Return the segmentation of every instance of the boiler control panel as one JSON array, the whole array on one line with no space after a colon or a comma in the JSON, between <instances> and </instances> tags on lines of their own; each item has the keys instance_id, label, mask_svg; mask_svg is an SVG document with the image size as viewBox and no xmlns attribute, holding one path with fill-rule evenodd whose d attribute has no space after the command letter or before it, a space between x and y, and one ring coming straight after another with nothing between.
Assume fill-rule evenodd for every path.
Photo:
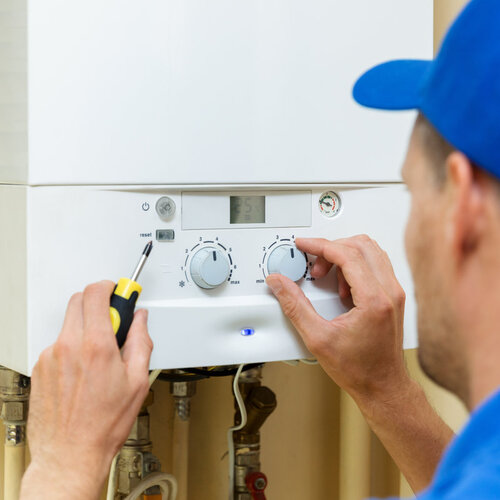
<instances>
[{"instance_id":1,"label":"boiler control panel","mask_svg":"<svg viewBox=\"0 0 500 500\"><path fill-rule=\"evenodd\" d=\"M312 224L312 191L298 191L251 191L181 192L180 196L173 193L161 195L158 200L144 201L143 205L156 208L147 216L148 224L156 224L155 228L141 233L141 238L150 237L156 240L155 253L160 256L168 254L176 265L165 265L177 278L168 284L184 289L181 293L188 294L191 287L205 290L235 288L233 292L228 291L219 293L238 293L237 288L258 293L269 273L280 273L297 282L303 279L309 279L308 270L312 261L295 247L296 228L310 228ZM158 287L163 289L163 293L167 293L167 283L158 282ZM317 212L321 213L320 203ZM335 195L339 204L339 195ZM324 200L324 194L319 199Z\"/></svg>"},{"instance_id":2,"label":"boiler control panel","mask_svg":"<svg viewBox=\"0 0 500 500\"><path fill-rule=\"evenodd\" d=\"M27 301L31 304L27 319L28 343L28 370L16 365L21 371L29 371L43 349L55 340L61 327L67 302L72 294L83 289L90 282L129 276L137 257L147 241L153 240L155 246L139 279L143 289L138 306L149 309L149 330L154 343L151 367L163 369L296 359L310 356L301 339L286 317L264 281L270 273L280 273L295 281L311 301L318 313L329 321L346 311L337 294L336 272L316 281L309 273L315 257L299 250L294 243L300 237L341 238L367 232L388 252L408 297L412 297L411 281L404 254L403 236L409 197L404 186L392 184L345 185L308 185L298 188L292 185L208 186L56 186L20 187L27 199L28 241ZM411 299L407 305L405 347L416 346L415 315ZM51 271L51 280L46 279L46 269Z\"/></svg>"}]
</instances>

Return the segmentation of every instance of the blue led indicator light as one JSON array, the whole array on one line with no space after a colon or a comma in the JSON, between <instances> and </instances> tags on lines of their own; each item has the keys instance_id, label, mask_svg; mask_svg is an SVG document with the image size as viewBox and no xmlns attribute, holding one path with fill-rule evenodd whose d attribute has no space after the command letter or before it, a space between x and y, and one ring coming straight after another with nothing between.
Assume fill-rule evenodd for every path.
<instances>
[{"instance_id":1,"label":"blue led indicator light","mask_svg":"<svg viewBox=\"0 0 500 500\"><path fill-rule=\"evenodd\" d=\"M239 332L244 336L249 336L254 335L255 331L253 328L244 328Z\"/></svg>"}]
</instances>

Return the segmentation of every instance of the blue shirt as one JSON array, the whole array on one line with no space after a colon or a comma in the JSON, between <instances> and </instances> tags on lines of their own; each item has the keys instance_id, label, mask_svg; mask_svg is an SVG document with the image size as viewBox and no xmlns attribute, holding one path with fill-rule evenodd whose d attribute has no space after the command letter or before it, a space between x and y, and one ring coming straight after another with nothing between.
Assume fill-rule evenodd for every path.
<instances>
[{"instance_id":1,"label":"blue shirt","mask_svg":"<svg viewBox=\"0 0 500 500\"><path fill-rule=\"evenodd\" d=\"M500 390L478 407L471 415L469 422L463 430L451 443L438 467L433 481L429 488L417 496L417 500L487 500L500 499Z\"/></svg>"}]
</instances>

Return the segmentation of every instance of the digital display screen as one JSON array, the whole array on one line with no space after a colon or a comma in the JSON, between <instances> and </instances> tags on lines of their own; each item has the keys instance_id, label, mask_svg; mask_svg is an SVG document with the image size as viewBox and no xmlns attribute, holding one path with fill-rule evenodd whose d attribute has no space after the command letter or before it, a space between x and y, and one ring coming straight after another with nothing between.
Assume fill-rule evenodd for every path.
<instances>
[{"instance_id":1,"label":"digital display screen","mask_svg":"<svg viewBox=\"0 0 500 500\"><path fill-rule=\"evenodd\" d=\"M233 224L258 223L265 223L265 196L230 196L230 223Z\"/></svg>"}]
</instances>

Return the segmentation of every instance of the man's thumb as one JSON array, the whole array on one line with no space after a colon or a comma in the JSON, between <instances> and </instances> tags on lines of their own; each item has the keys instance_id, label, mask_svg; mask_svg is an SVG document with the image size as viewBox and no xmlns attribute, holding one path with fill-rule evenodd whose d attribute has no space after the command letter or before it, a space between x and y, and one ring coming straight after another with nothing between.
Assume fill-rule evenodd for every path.
<instances>
[{"instance_id":1,"label":"man's thumb","mask_svg":"<svg viewBox=\"0 0 500 500\"><path fill-rule=\"evenodd\" d=\"M327 321L317 313L311 303L304 294L298 285L291 280L279 274L272 274L267 277L266 282L269 287L278 300L284 313L289 319L307 343L310 337L319 329L324 328Z\"/></svg>"}]
</instances>

